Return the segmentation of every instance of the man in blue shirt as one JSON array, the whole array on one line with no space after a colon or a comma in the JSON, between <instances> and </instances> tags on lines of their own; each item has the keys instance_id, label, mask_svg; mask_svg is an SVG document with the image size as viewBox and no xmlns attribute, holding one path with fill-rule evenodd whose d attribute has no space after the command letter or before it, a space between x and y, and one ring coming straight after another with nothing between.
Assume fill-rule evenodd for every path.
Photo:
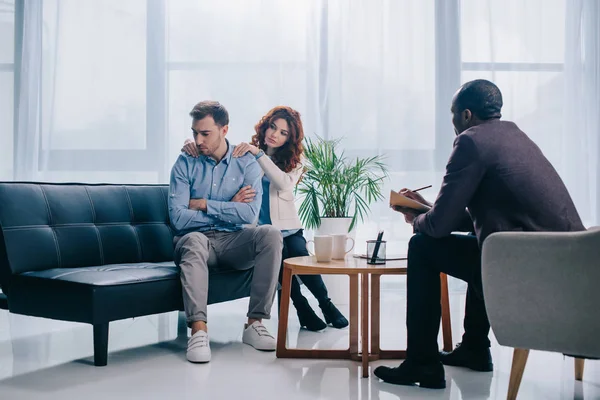
<instances>
[{"instance_id":1,"label":"man in blue shirt","mask_svg":"<svg viewBox=\"0 0 600 400\"><path fill-rule=\"evenodd\" d=\"M261 168L250 153L238 158L231 157L234 147L225 139L228 129L229 118L227 110L219 102L204 101L197 104L189 114L193 119L192 130L200 155L197 159L182 153L172 168L170 183L169 212L171 224L175 231L175 262L180 267L184 306L188 323L192 330L192 335L188 342L187 359L192 362L209 362L211 357L206 323L209 273L209 268L238 269L248 269L254 267L247 323L243 335L243 342L260 350L275 351L276 341L261 322L263 318L269 318L277 283L283 245L280 231L270 225L243 228L243 225L252 224L256 221L260 208L261 194Z\"/></svg>"}]
</instances>

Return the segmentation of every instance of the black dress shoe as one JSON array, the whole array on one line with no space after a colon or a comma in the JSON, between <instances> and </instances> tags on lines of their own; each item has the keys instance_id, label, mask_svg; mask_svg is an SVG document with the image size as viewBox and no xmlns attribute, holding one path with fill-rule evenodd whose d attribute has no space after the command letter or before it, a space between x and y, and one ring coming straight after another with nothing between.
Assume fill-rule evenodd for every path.
<instances>
[{"instance_id":1,"label":"black dress shoe","mask_svg":"<svg viewBox=\"0 0 600 400\"><path fill-rule=\"evenodd\" d=\"M325 318L327 324L331 323L334 328L341 329L347 327L349 323L347 319L343 315L335 306L331 301L329 301L323 304L319 304Z\"/></svg>"},{"instance_id":2,"label":"black dress shoe","mask_svg":"<svg viewBox=\"0 0 600 400\"><path fill-rule=\"evenodd\" d=\"M297 304L299 305L294 304L297 310L297 314L299 319L300 325L308 330L313 331L320 331L326 328L327 324L322 320L318 317L314 311L306 301L306 303Z\"/></svg>"},{"instance_id":3,"label":"black dress shoe","mask_svg":"<svg viewBox=\"0 0 600 400\"><path fill-rule=\"evenodd\" d=\"M445 372L442 364L438 362L423 365L414 363L410 360L406 360L402 364L395 368L382 366L378 367L374 370L374 374L380 379L388 383L411 386L418 383L421 388L441 389L446 388Z\"/></svg>"},{"instance_id":4,"label":"black dress shoe","mask_svg":"<svg viewBox=\"0 0 600 400\"><path fill-rule=\"evenodd\" d=\"M494 371L490 349L486 347L484 348L471 348L458 343L453 351L449 352L440 351L440 360L445 365L452 366L465 367L475 371L486 372Z\"/></svg>"}]
</instances>

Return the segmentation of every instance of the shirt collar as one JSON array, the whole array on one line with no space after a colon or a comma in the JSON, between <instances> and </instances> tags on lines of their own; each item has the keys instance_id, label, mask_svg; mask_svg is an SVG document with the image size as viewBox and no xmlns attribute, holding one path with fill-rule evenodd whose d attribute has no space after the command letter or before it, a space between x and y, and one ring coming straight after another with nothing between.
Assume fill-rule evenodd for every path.
<instances>
[{"instance_id":1,"label":"shirt collar","mask_svg":"<svg viewBox=\"0 0 600 400\"><path fill-rule=\"evenodd\" d=\"M226 153L220 162L224 162L224 163L229 165L231 160L233 151L233 147L229 142L227 139L225 139L227 144L227 151ZM210 160L211 162L216 164L216 162L212 157L203 155L205 161L209 161Z\"/></svg>"},{"instance_id":2,"label":"shirt collar","mask_svg":"<svg viewBox=\"0 0 600 400\"><path fill-rule=\"evenodd\" d=\"M227 151L225 155L221 161L227 163L225 164L230 164L230 163L232 156L233 151L233 147L229 142L227 139L225 139L227 144Z\"/></svg>"}]
</instances>

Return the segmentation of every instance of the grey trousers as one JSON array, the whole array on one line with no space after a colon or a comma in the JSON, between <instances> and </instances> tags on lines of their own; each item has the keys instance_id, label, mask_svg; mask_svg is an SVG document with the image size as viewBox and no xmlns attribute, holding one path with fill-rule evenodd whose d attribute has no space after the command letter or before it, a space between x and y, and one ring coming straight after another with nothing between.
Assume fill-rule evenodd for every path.
<instances>
[{"instance_id":1,"label":"grey trousers","mask_svg":"<svg viewBox=\"0 0 600 400\"><path fill-rule=\"evenodd\" d=\"M254 267L248 314L248 318L263 319L269 319L278 280L279 269L281 264L283 241L279 230L270 225L265 225L232 232L207 231L202 233L194 232L174 238L175 250L175 262L180 269L184 306L187 318L188 325L196 321L207 321L207 307L209 275L209 268L246 270Z\"/></svg>"}]
</instances>

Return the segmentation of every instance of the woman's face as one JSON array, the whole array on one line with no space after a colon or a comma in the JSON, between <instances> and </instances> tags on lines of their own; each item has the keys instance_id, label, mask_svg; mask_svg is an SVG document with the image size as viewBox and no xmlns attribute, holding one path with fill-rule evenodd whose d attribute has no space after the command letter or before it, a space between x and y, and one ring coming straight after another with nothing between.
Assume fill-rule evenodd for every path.
<instances>
[{"instance_id":1,"label":"woman's face","mask_svg":"<svg viewBox=\"0 0 600 400\"><path fill-rule=\"evenodd\" d=\"M279 118L272 122L265 132L265 143L267 147L275 149L279 148L284 145L287 141L290 134L289 131L289 127L287 122L284 118Z\"/></svg>"}]
</instances>

